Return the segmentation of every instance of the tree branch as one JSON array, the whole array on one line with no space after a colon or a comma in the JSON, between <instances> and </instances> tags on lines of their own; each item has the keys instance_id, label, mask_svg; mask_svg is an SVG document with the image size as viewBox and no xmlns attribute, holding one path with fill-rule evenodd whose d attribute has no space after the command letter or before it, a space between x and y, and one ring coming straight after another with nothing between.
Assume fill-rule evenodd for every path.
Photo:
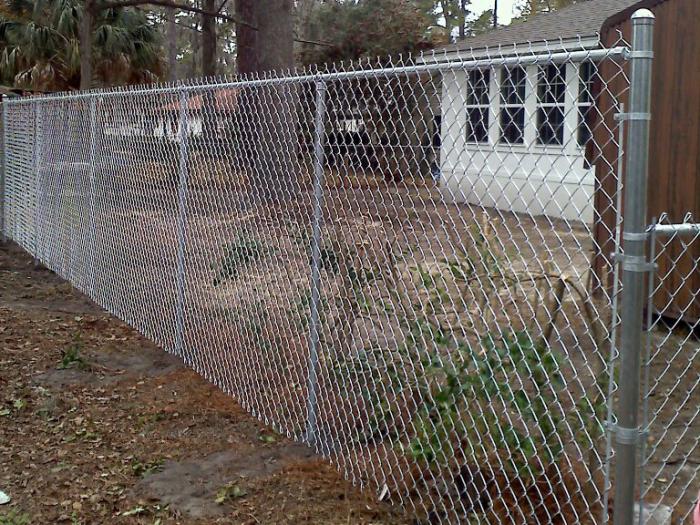
<instances>
[{"instance_id":1,"label":"tree branch","mask_svg":"<svg viewBox=\"0 0 700 525\"><path fill-rule=\"evenodd\" d=\"M128 7L133 7L143 5L151 5L172 8L194 13L211 16L232 22L257 30L258 28L248 22L244 21L232 16L223 13L215 12L211 12L195 7L170 0L118 0L120 1L101 2L96 6L96 10L116 9Z\"/></svg>"}]
</instances>

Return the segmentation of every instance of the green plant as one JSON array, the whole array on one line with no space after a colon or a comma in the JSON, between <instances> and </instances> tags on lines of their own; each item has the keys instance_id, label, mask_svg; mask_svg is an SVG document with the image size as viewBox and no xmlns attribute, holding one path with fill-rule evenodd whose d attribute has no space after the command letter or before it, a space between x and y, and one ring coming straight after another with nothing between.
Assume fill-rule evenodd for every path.
<instances>
[{"instance_id":1,"label":"green plant","mask_svg":"<svg viewBox=\"0 0 700 525\"><path fill-rule=\"evenodd\" d=\"M218 490L216 495L215 502L218 504L222 504L229 500L238 499L243 497L247 495L247 491L235 483L231 482L225 485Z\"/></svg>"},{"instance_id":2,"label":"green plant","mask_svg":"<svg viewBox=\"0 0 700 525\"><path fill-rule=\"evenodd\" d=\"M157 459L152 461L146 462L142 462L135 460L133 461L131 466L132 470L134 476L140 477L144 477L157 472L161 471L163 467L164 461L163 459Z\"/></svg>"},{"instance_id":3,"label":"green plant","mask_svg":"<svg viewBox=\"0 0 700 525\"><path fill-rule=\"evenodd\" d=\"M230 279L236 279L239 275L241 270L248 267L271 252L271 249L267 247L260 241L246 235L240 235L237 240L225 246L223 255L215 268L216 274L213 284L217 286Z\"/></svg>"},{"instance_id":4,"label":"green plant","mask_svg":"<svg viewBox=\"0 0 700 525\"><path fill-rule=\"evenodd\" d=\"M10 510L5 512L0 513L0 525L28 525L32 523L32 518L28 514L20 512L16 510Z\"/></svg>"},{"instance_id":5,"label":"green plant","mask_svg":"<svg viewBox=\"0 0 700 525\"><path fill-rule=\"evenodd\" d=\"M66 369L76 367L81 369L85 367L87 364L81 354L82 346L82 340L79 334L76 334L71 345L67 349L63 350L61 360L58 366L58 369Z\"/></svg>"}]
</instances>

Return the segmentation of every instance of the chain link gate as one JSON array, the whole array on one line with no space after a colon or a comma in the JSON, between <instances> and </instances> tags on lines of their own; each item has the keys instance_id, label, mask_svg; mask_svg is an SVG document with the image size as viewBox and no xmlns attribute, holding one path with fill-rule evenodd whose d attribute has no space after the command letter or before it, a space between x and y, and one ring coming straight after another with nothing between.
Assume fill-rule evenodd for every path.
<instances>
[{"instance_id":1,"label":"chain link gate","mask_svg":"<svg viewBox=\"0 0 700 525\"><path fill-rule=\"evenodd\" d=\"M700 470L700 445L697 432L700 427L700 406L697 401L700 391L700 377L697 372L700 361L700 289L694 276L700 271L700 226L689 213L675 224L665 213L648 228L649 240L649 260L654 269L649 275L646 309L646 340L643 361L643 402L641 414L643 434L640 475L640 500L646 508L640 509L640 515L659 522L688 523L697 500L697 488L694 484Z\"/></svg>"},{"instance_id":2,"label":"chain link gate","mask_svg":"<svg viewBox=\"0 0 700 525\"><path fill-rule=\"evenodd\" d=\"M632 400L640 385L615 380L618 332L623 361L631 355L635 323L617 319L619 271L608 253L615 250L625 280L637 238L621 217L622 168L645 180L645 167L622 159L624 126L631 160L643 151L647 109L638 104L648 74L650 28L646 14L637 18L634 51L622 40L610 49L590 48L580 42L447 59L437 54L414 61L399 59L374 69L362 64L344 69L313 70L297 75L108 90L7 100L4 106L3 233L97 302L232 395L257 418L332 459L347 478L409 508L427 522L532 523L607 523L608 494L615 485L615 523L631 523L636 465L619 461L637 457L636 422L613 417L612 402L618 394ZM611 469L613 429L618 472ZM631 112L615 118L628 96Z\"/></svg>"}]
</instances>

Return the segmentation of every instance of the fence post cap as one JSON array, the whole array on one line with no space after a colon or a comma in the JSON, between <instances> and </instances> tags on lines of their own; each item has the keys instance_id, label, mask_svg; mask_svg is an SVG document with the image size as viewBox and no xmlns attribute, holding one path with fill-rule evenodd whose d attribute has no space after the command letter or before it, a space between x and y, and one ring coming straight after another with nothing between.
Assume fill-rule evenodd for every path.
<instances>
[{"instance_id":1,"label":"fence post cap","mask_svg":"<svg viewBox=\"0 0 700 525\"><path fill-rule=\"evenodd\" d=\"M632 20L647 19L651 19L651 20L655 19L655 16L651 10L644 8L635 11L631 16Z\"/></svg>"}]
</instances>

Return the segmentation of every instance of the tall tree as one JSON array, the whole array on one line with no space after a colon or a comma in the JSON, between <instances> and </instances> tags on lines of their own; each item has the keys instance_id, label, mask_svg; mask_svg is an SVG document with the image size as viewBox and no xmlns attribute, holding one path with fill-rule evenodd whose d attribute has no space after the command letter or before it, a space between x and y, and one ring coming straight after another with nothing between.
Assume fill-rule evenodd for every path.
<instances>
[{"instance_id":1,"label":"tall tree","mask_svg":"<svg viewBox=\"0 0 700 525\"><path fill-rule=\"evenodd\" d=\"M573 4L588 0L521 0L521 1L518 7L519 13L515 21L522 21L526 20L530 17L539 14L551 12Z\"/></svg>"},{"instance_id":2,"label":"tall tree","mask_svg":"<svg viewBox=\"0 0 700 525\"><path fill-rule=\"evenodd\" d=\"M42 2L33 2L26 0L17 0L6 4L6 8L0 12L0 43L2 47L2 55L0 59L0 72L5 82L31 88L51 90L77 88L81 81L81 56L80 41L82 6L78 0L46 0ZM104 10L94 21L94 34L91 39L90 53L90 69L95 69L95 77L103 83L112 84L152 81L160 74L161 67L158 32L151 20L143 13L134 9Z\"/></svg>"},{"instance_id":3,"label":"tall tree","mask_svg":"<svg viewBox=\"0 0 700 525\"><path fill-rule=\"evenodd\" d=\"M494 17L493 10L490 9L485 11L469 24L469 32L471 36L479 35L485 33L494 29L493 24Z\"/></svg>"},{"instance_id":4,"label":"tall tree","mask_svg":"<svg viewBox=\"0 0 700 525\"><path fill-rule=\"evenodd\" d=\"M202 72L203 76L215 76L217 68L216 54L217 46L216 19L214 14L216 11L216 4L215 0L203 0L203 4L205 13L202 14Z\"/></svg>"},{"instance_id":5,"label":"tall tree","mask_svg":"<svg viewBox=\"0 0 700 525\"><path fill-rule=\"evenodd\" d=\"M189 4L186 0L84 0L80 12L81 24L80 37L81 89L89 87L92 82L92 55L94 23L97 17L104 11L116 11L122 8L148 5L172 8L184 12L196 13L210 18L236 21L236 19L219 9L215 9L215 3L211 0L205 0L206 4L204 8ZM207 48L207 56L216 56L216 45ZM202 67L212 67L216 68L215 63ZM246 21L241 21L241 25L246 25ZM215 27L213 32L215 41Z\"/></svg>"},{"instance_id":6,"label":"tall tree","mask_svg":"<svg viewBox=\"0 0 700 525\"><path fill-rule=\"evenodd\" d=\"M318 5L312 15L311 26L320 40L332 44L308 48L300 58L303 63L324 63L363 58L409 53L431 47L445 38L441 30L435 34L436 20L433 1L428 2L411 0L359 0L354 2L330 2Z\"/></svg>"},{"instance_id":7,"label":"tall tree","mask_svg":"<svg viewBox=\"0 0 700 525\"><path fill-rule=\"evenodd\" d=\"M245 149L241 157L251 180L254 193L259 199L270 202L288 199L296 195L298 187L297 179L299 167L296 151L297 137L299 86L292 84L272 85L243 89L238 98L246 101L240 109L242 113L240 120L246 122L239 131L242 137L241 143ZM283 72L294 67L293 0L270 0L263 2L256 0L237 0L237 19L248 22L237 26L237 64L239 74L255 74L270 71Z\"/></svg>"},{"instance_id":8,"label":"tall tree","mask_svg":"<svg viewBox=\"0 0 700 525\"><path fill-rule=\"evenodd\" d=\"M167 34L166 38L167 44L167 48L168 80L172 82L177 80L178 75L177 68L178 34L176 22L176 10L172 8L166 8L167 30Z\"/></svg>"},{"instance_id":9,"label":"tall tree","mask_svg":"<svg viewBox=\"0 0 700 525\"><path fill-rule=\"evenodd\" d=\"M242 74L275 70L279 71L294 68L294 58L293 47L294 43L293 0L270 0L263 2L256 0L237 0L237 18L248 23L239 23L237 29L238 48L237 59L238 71Z\"/></svg>"}]
</instances>

